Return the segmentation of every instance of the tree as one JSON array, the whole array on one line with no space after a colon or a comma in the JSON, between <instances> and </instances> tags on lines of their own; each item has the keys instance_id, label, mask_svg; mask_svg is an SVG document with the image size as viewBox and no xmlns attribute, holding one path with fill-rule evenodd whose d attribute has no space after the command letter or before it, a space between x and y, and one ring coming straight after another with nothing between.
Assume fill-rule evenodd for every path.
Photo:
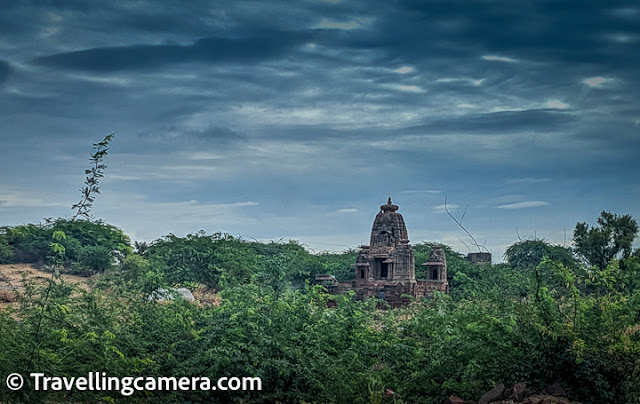
<instances>
[{"instance_id":1,"label":"tree","mask_svg":"<svg viewBox=\"0 0 640 404\"><path fill-rule=\"evenodd\" d=\"M574 265L575 261L572 255L571 250L562 246L549 244L544 239L537 239L523 240L515 243L508 248L505 253L505 259L512 268L518 268L522 270L531 270L537 267L545 258L555 260L560 262L565 266L570 267Z\"/></svg>"},{"instance_id":2,"label":"tree","mask_svg":"<svg viewBox=\"0 0 640 404\"><path fill-rule=\"evenodd\" d=\"M90 211L96 194L100 194L99 187L99 179L104 177L104 170L108 167L102 163L103 159L107 154L109 149L108 146L115 134L111 133L98 143L93 143L93 148L95 152L90 159L91 165L90 169L85 170L86 177L85 180L85 186L80 190L82 197L80 201L72 206L72 210L77 210L71 220L75 220L78 216L82 216L87 219L91 219Z\"/></svg>"},{"instance_id":3,"label":"tree","mask_svg":"<svg viewBox=\"0 0 640 404\"><path fill-rule=\"evenodd\" d=\"M631 256L632 252L632 244L639 230L637 221L629 214L621 216L603 211L597 220L598 226L591 227L585 222L577 223L573 236L575 245L574 250L585 262L602 270L606 269L607 265L612 259L617 258L625 260Z\"/></svg>"}]
</instances>

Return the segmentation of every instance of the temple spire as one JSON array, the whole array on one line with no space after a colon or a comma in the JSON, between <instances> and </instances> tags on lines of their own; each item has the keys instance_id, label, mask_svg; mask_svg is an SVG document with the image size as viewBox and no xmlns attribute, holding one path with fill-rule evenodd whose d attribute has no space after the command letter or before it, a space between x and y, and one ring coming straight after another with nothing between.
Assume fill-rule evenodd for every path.
<instances>
[{"instance_id":1,"label":"temple spire","mask_svg":"<svg viewBox=\"0 0 640 404\"><path fill-rule=\"evenodd\" d=\"M393 204L391 198L392 197L389 197L387 203L388 204L381 205L380 208L382 212L393 212L397 211L399 207L398 206Z\"/></svg>"}]
</instances>

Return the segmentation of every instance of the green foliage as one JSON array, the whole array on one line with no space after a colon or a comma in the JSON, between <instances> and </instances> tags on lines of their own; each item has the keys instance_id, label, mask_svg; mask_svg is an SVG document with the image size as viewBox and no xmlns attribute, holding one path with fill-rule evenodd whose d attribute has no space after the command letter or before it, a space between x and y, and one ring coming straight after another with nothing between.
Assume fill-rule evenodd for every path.
<instances>
[{"instance_id":1,"label":"green foliage","mask_svg":"<svg viewBox=\"0 0 640 404\"><path fill-rule=\"evenodd\" d=\"M531 240L522 240L510 246L505 253L505 258L512 268L519 268L525 270L530 271L537 267L544 259L551 259L561 262L566 266L575 267L577 263L573 257L571 251L567 248L562 246L550 244L541 239L535 239Z\"/></svg>"},{"instance_id":2,"label":"green foliage","mask_svg":"<svg viewBox=\"0 0 640 404\"><path fill-rule=\"evenodd\" d=\"M43 263L51 263L55 256L56 263L69 267L75 264L86 269L103 270L109 266L105 264L109 255L108 263L117 257L124 257L132 252L129 238L122 230L99 221L95 222L80 220L74 221L60 218L55 220L49 220L44 223L28 224L0 229L0 252L3 242L9 248L10 254L5 253L4 262ZM98 259L102 259L102 264L98 265Z\"/></svg>"},{"instance_id":3,"label":"green foliage","mask_svg":"<svg viewBox=\"0 0 640 404\"><path fill-rule=\"evenodd\" d=\"M631 255L623 261L612 258L598 271L574 261L567 250L534 239L510 246L506 264L475 266L445 245L451 294L439 294L401 309L378 310L376 301L354 302L353 294L329 296L306 282L317 273L349 274L357 252L350 251L340 254L310 254L296 242L257 244L221 234L206 236L203 232L183 237L171 235L138 249L141 254L126 254L99 277L95 290L86 292L55 278L47 289L27 285L18 310L0 312L0 378L14 372L37 371L52 375L84 376L91 371L101 371L113 376L192 376L196 377L249 376L262 378L263 392L145 392L126 399L115 392L75 392L71 395L26 389L19 394L0 388L0 402L217 402L250 404L265 403L440 403L451 394L473 401L498 383L526 382L536 390L556 381L566 388L571 398L586 404L617 402L636 403L640 387L640 258ZM23 254L26 242L41 242L44 253L66 261L71 253L83 258L86 251L101 251L105 257L116 242L110 236L92 244L104 232L78 220L81 230L67 222L43 232L42 226L4 228L7 246ZM161 285L202 284L218 287L220 304L189 303L183 300L159 303L147 299L145 295ZM422 243L415 246L416 264L426 261L432 244ZM337 308L327 308L328 298L337 299Z\"/></svg>"},{"instance_id":4,"label":"green foliage","mask_svg":"<svg viewBox=\"0 0 640 404\"><path fill-rule=\"evenodd\" d=\"M344 252L336 253L323 252L314 257L318 262L320 266L319 272L318 273L334 275L338 280L353 280L355 276L354 268L353 264L355 263L359 252L353 248ZM316 273L310 273L310 275L316 275Z\"/></svg>"},{"instance_id":5,"label":"green foliage","mask_svg":"<svg viewBox=\"0 0 640 404\"><path fill-rule=\"evenodd\" d=\"M597 220L598 226L591 227L585 222L577 223L574 232L575 252L582 257L585 262L600 269L606 268L609 262L614 258L627 259L631 256L633 242L638 233L638 222L630 215L626 215L620 216L603 210Z\"/></svg>"},{"instance_id":6,"label":"green foliage","mask_svg":"<svg viewBox=\"0 0 640 404\"><path fill-rule=\"evenodd\" d=\"M79 215L90 221L91 217L91 211L96 194L100 194L99 180L104 177L104 172L108 166L102 164L104 158L108 153L108 146L115 134L111 133L98 143L93 143L93 148L95 151L90 158L90 168L85 170L85 185L80 191L82 196L80 201L72 206L72 210L77 211L70 221L74 221Z\"/></svg>"},{"instance_id":7,"label":"green foliage","mask_svg":"<svg viewBox=\"0 0 640 404\"><path fill-rule=\"evenodd\" d=\"M280 260L286 264L287 268L283 277L284 281L295 287L300 287L308 280L314 278L316 274L333 274L339 279L346 279L353 278L353 269L352 265L357 254L352 251L348 251L344 253L329 253L325 252L318 254L311 254L304 247L298 243L291 240L287 242L270 242L265 244L256 242L248 243L256 255L262 266L267 265L274 260Z\"/></svg>"},{"instance_id":8,"label":"green foliage","mask_svg":"<svg viewBox=\"0 0 640 404\"><path fill-rule=\"evenodd\" d=\"M8 228L0 228L0 264L5 264L9 263L13 261L14 253L13 248L9 245Z\"/></svg>"},{"instance_id":9,"label":"green foliage","mask_svg":"<svg viewBox=\"0 0 640 404\"><path fill-rule=\"evenodd\" d=\"M3 227L2 230L5 236L6 243L12 251L12 257L11 262L25 262L29 263L44 262L49 254L52 235L52 231L45 230L47 225L39 224L26 224L21 226L11 227Z\"/></svg>"},{"instance_id":10,"label":"green foliage","mask_svg":"<svg viewBox=\"0 0 640 404\"><path fill-rule=\"evenodd\" d=\"M85 268L94 271L103 272L111 268L113 261L112 251L106 247L98 245L99 246L85 246L80 250L78 258L78 264L81 268Z\"/></svg>"},{"instance_id":11,"label":"green foliage","mask_svg":"<svg viewBox=\"0 0 640 404\"><path fill-rule=\"evenodd\" d=\"M325 273L334 274L340 279L348 279L353 277L353 265L357 252L311 254L295 241L261 243L239 239L227 234L217 233L208 236L203 231L182 237L171 234L148 245L137 244L152 267L169 285L177 285L189 283L200 283L218 289L223 288L227 285L235 285L257 280L279 290L289 287L300 288L317 274Z\"/></svg>"},{"instance_id":12,"label":"green foliage","mask_svg":"<svg viewBox=\"0 0 640 404\"><path fill-rule=\"evenodd\" d=\"M162 274L165 281L171 285L183 284L189 282L201 283L212 287L219 288L227 282L234 284L240 284L248 282L257 269L256 256L255 252L250 248L248 243L230 236L219 233L209 236L202 231L182 238L171 234L151 244L146 250L144 255L149 261L154 270Z\"/></svg>"}]
</instances>

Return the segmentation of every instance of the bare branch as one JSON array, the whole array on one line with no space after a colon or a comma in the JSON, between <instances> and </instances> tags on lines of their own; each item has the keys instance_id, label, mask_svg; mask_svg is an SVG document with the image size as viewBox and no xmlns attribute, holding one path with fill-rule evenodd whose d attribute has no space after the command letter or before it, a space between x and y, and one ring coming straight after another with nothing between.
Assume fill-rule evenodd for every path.
<instances>
[{"instance_id":1,"label":"bare branch","mask_svg":"<svg viewBox=\"0 0 640 404\"><path fill-rule=\"evenodd\" d=\"M467 248L470 253L471 251L471 249L469 247L462 239L458 238L459 241Z\"/></svg>"},{"instance_id":2,"label":"bare branch","mask_svg":"<svg viewBox=\"0 0 640 404\"><path fill-rule=\"evenodd\" d=\"M463 221L468 209L469 205L467 204L460 220L460 224L462 224Z\"/></svg>"},{"instance_id":3,"label":"bare branch","mask_svg":"<svg viewBox=\"0 0 640 404\"><path fill-rule=\"evenodd\" d=\"M482 248L483 248L487 251L488 251L485 246L479 245L475 239L467 229L462 225L461 221L459 221L452 215L448 209L447 204L447 196L445 196L445 199L444 208L446 212L453 221L469 236L472 241L472 243L478 250L478 252L482 252ZM464 212L463 217L464 219L464 214L466 214L467 209L468 205Z\"/></svg>"}]
</instances>

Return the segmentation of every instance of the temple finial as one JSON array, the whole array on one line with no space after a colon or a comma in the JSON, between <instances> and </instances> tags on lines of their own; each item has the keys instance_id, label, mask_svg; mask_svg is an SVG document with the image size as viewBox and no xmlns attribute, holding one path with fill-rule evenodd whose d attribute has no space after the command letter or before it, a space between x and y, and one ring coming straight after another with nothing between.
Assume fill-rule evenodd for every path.
<instances>
[{"instance_id":1,"label":"temple finial","mask_svg":"<svg viewBox=\"0 0 640 404\"><path fill-rule=\"evenodd\" d=\"M398 210L398 206L393 204L391 198L392 197L389 197L387 203L388 204L381 205L380 208L382 211L383 212L394 212Z\"/></svg>"}]
</instances>

